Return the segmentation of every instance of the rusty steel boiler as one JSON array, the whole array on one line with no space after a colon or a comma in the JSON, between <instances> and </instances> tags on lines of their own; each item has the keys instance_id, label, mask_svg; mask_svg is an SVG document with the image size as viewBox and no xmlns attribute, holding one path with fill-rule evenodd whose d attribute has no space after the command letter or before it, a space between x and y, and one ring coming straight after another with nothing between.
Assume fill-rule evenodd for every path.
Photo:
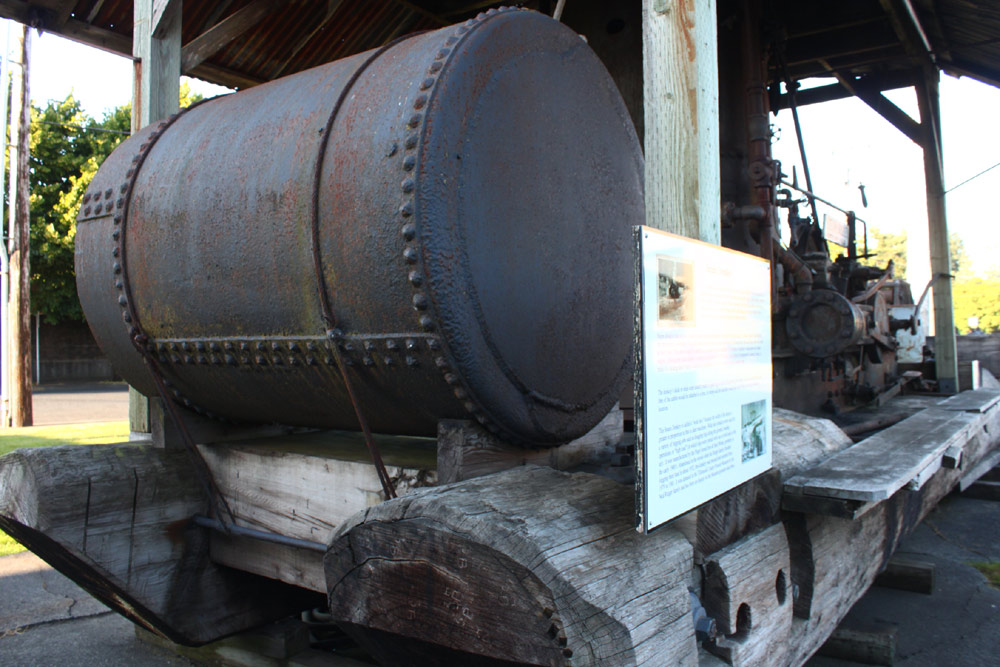
<instances>
[{"instance_id":1,"label":"rusty steel boiler","mask_svg":"<svg viewBox=\"0 0 1000 667\"><path fill-rule=\"evenodd\" d=\"M333 352L336 345L360 408L374 431L433 436L439 418L474 418L507 439L527 445L550 445L582 435L609 411L630 374L632 321L630 228L643 222L643 159L629 115L610 76L584 41L565 26L538 13L514 9L489 12L463 24L405 38L390 45L197 105L128 139L108 158L87 190L78 220L76 263L79 294L93 334L120 374L143 393L155 395L150 368L156 367L176 401L210 415L242 421L354 429L358 424Z\"/></svg>"}]
</instances>

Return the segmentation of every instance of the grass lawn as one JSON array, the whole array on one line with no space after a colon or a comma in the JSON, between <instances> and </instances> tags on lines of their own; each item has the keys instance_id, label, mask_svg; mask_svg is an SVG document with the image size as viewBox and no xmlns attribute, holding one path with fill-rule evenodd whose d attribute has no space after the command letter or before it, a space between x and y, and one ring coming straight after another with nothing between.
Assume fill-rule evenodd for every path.
<instances>
[{"instance_id":1,"label":"grass lawn","mask_svg":"<svg viewBox=\"0 0 1000 667\"><path fill-rule=\"evenodd\" d=\"M0 456L19 448L74 444L82 445L103 444L127 441L129 432L128 421L15 428L0 430ZM22 546L0 530L0 557L25 550Z\"/></svg>"}]
</instances>

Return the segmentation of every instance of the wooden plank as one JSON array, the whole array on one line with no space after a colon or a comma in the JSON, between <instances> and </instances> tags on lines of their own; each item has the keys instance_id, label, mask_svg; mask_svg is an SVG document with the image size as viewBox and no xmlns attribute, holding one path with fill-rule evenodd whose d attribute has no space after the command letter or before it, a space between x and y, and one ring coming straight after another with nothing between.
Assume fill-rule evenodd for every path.
<instances>
[{"instance_id":1,"label":"wooden plank","mask_svg":"<svg viewBox=\"0 0 1000 667\"><path fill-rule=\"evenodd\" d=\"M563 470L610 455L623 436L623 419L621 410L616 405L603 420L585 435L562 446L540 449L527 449L505 443L474 422L458 420L443 420L439 422L437 468L439 481L443 484L455 482L529 464L547 466Z\"/></svg>"},{"instance_id":2,"label":"wooden plank","mask_svg":"<svg viewBox=\"0 0 1000 667\"><path fill-rule=\"evenodd\" d=\"M380 483L361 434L353 432L324 431L211 445L199 445L199 450L210 469L220 490L244 526L295 538L326 544L337 527L356 513L384 501ZM416 488L436 484L436 444L433 439L378 435L376 439L389 475L394 482L398 494L403 495ZM228 560L228 564L239 568L239 562ZM247 558L257 558L246 549Z\"/></svg>"},{"instance_id":3,"label":"wooden plank","mask_svg":"<svg viewBox=\"0 0 1000 667\"><path fill-rule=\"evenodd\" d=\"M1000 482L980 480L966 487L961 494L966 497L994 501L1000 500Z\"/></svg>"},{"instance_id":4,"label":"wooden plank","mask_svg":"<svg viewBox=\"0 0 1000 667\"><path fill-rule=\"evenodd\" d=\"M716 0L686 3L673 3L666 0L642 0L643 39L643 82L646 225L718 245L721 237L717 30Z\"/></svg>"},{"instance_id":5,"label":"wooden plank","mask_svg":"<svg viewBox=\"0 0 1000 667\"><path fill-rule=\"evenodd\" d=\"M791 494L814 495L870 502L875 502L889 498L928 468L940 463L941 458L946 450L969 439L981 420L977 415L934 408L928 408L832 457L819 466L785 481L785 492Z\"/></svg>"},{"instance_id":6,"label":"wooden plank","mask_svg":"<svg viewBox=\"0 0 1000 667\"><path fill-rule=\"evenodd\" d=\"M666 526L647 536L633 530L633 488L594 475L564 473L547 468L527 466L414 493L371 508L340 528L324 561L333 617L383 664L404 664L439 658L442 664L466 664L454 651L475 654L479 659L552 665L573 664L625 665L656 664L696 665L697 655L688 589L692 571L692 548L680 533Z\"/></svg>"},{"instance_id":7,"label":"wooden plank","mask_svg":"<svg viewBox=\"0 0 1000 667\"><path fill-rule=\"evenodd\" d=\"M880 628L864 629L848 627L838 627L817 653L821 655L864 664L889 666L893 665L896 648L897 629L893 626L886 625Z\"/></svg>"},{"instance_id":8,"label":"wooden plank","mask_svg":"<svg viewBox=\"0 0 1000 667\"><path fill-rule=\"evenodd\" d=\"M250 3L183 46L181 53L180 69L182 73L187 73L209 58L235 39L259 23L270 14L287 5L281 0L255 0Z\"/></svg>"},{"instance_id":9,"label":"wooden plank","mask_svg":"<svg viewBox=\"0 0 1000 667\"><path fill-rule=\"evenodd\" d=\"M781 500L781 508L786 511L810 514L818 514L833 517L853 520L859 518L875 507L876 503L793 493L785 493Z\"/></svg>"},{"instance_id":10,"label":"wooden plank","mask_svg":"<svg viewBox=\"0 0 1000 667\"><path fill-rule=\"evenodd\" d=\"M938 407L947 410L985 413L1000 401L1000 390L982 388L963 392L939 402Z\"/></svg>"},{"instance_id":11,"label":"wooden plank","mask_svg":"<svg viewBox=\"0 0 1000 667\"><path fill-rule=\"evenodd\" d=\"M715 618L724 636L707 645L709 651L721 657L731 665L787 664L786 655L788 651L793 615L789 546L783 525L776 525L745 538L706 558L703 602L708 615Z\"/></svg>"},{"instance_id":12,"label":"wooden plank","mask_svg":"<svg viewBox=\"0 0 1000 667\"><path fill-rule=\"evenodd\" d=\"M927 561L915 560L903 557L893 556L889 561L884 570L876 576L874 585L921 593L929 595L934 592L935 564Z\"/></svg>"},{"instance_id":13,"label":"wooden plank","mask_svg":"<svg viewBox=\"0 0 1000 667\"><path fill-rule=\"evenodd\" d=\"M314 594L248 574L213 565L209 559L207 534L190 523L190 516L204 511L206 500L186 454L151 447L124 445L68 446L19 450L0 458L0 527L108 606L137 623L182 644L199 644L265 623L316 603Z\"/></svg>"},{"instance_id":14,"label":"wooden plank","mask_svg":"<svg viewBox=\"0 0 1000 667\"><path fill-rule=\"evenodd\" d=\"M210 539L210 555L212 562L261 576L325 595L327 590L321 553L303 549L241 537L231 536L215 532Z\"/></svg>"}]
</instances>

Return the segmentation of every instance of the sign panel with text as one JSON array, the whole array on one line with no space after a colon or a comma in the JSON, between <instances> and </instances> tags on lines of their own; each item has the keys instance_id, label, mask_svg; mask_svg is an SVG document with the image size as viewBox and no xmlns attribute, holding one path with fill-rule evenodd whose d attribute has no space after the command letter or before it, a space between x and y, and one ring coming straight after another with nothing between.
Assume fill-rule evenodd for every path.
<instances>
[{"instance_id":1,"label":"sign panel with text","mask_svg":"<svg viewBox=\"0 0 1000 667\"><path fill-rule=\"evenodd\" d=\"M636 315L637 366L635 396L637 443L636 453L637 529L646 533L770 468L771 460L771 404L772 378L771 355L770 270L767 262L760 258L646 227L636 227L637 266Z\"/></svg>"}]
</instances>

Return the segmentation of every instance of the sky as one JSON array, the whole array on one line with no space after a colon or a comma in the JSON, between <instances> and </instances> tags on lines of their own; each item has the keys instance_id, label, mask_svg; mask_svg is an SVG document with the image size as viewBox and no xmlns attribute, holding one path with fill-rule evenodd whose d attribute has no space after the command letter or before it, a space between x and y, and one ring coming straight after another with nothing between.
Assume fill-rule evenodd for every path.
<instances>
[{"instance_id":1,"label":"sky","mask_svg":"<svg viewBox=\"0 0 1000 667\"><path fill-rule=\"evenodd\" d=\"M846 209L854 209L872 228L895 233L910 228L927 229L922 153L918 147L859 99L848 99L800 108L800 118L815 192ZM36 104L64 99L71 91L90 115L99 118L104 112L127 102L131 95L132 64L128 59L49 34L34 37L30 95ZM974 80L941 75L941 101L946 187L950 188L1000 161L1000 90ZM962 238L974 271L982 272L1000 267L1000 214L994 194L1000 192L1000 166L947 194L948 228ZM786 110L771 118L778 135L773 155L782 161L784 171L789 175L799 159L791 113ZM889 98L915 118L919 118L913 88L887 92ZM208 98L229 90L187 77L193 90ZM863 209L857 185L864 184L869 206ZM800 183L805 185L800 165L797 169ZM0 21L0 41L6 34Z\"/></svg>"},{"instance_id":2,"label":"sky","mask_svg":"<svg viewBox=\"0 0 1000 667\"><path fill-rule=\"evenodd\" d=\"M926 230L926 203L922 150L867 105L855 98L804 107L798 111L815 194L852 211L880 231L897 233L916 225ZM1000 90L967 77L957 78L942 74L940 89L946 190L958 186L945 197L949 230L960 235L975 271L981 272L1000 267L1000 213L993 202L1000 189L1000 166L966 184L959 183L1000 162ZM786 110L771 119L779 136L773 151L788 176L796 164L800 186L805 186L791 112ZM886 92L886 96L913 118L919 120L916 93L912 88ZM858 185L864 184L869 207L863 207Z\"/></svg>"}]
</instances>

